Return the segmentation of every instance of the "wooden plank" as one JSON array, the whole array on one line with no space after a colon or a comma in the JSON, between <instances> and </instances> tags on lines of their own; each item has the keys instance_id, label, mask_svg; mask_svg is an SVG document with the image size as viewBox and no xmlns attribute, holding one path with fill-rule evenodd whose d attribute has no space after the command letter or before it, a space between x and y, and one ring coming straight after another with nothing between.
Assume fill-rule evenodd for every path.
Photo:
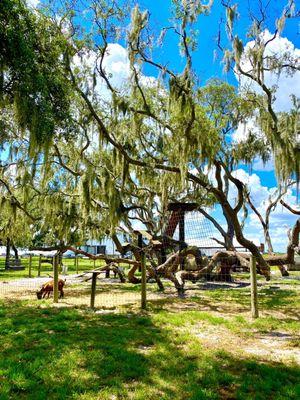
<instances>
[{"instance_id":1,"label":"wooden plank","mask_svg":"<svg viewBox=\"0 0 300 400\"><path fill-rule=\"evenodd\" d=\"M169 211L192 211L199 207L200 206L196 203L187 203L175 202L171 202L173 203L169 203L167 209Z\"/></svg>"}]
</instances>

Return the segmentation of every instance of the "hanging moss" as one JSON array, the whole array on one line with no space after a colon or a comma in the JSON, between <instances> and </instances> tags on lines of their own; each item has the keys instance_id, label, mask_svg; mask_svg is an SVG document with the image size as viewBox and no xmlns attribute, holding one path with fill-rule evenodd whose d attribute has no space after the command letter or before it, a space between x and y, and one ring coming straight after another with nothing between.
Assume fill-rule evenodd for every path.
<instances>
[{"instance_id":1,"label":"hanging moss","mask_svg":"<svg viewBox=\"0 0 300 400\"><path fill-rule=\"evenodd\" d=\"M32 157L37 153L43 150L47 154L53 135L58 128L66 127L68 123L70 96L70 88L65 78L65 74L62 55L67 45L65 38L60 34L50 19L27 8L22 1L12 0L2 0L0 11L0 40L1 46L0 59L1 71L4 71L5 83L9 82L4 93L2 89L2 107L6 108L9 104L14 104L15 117L20 128L30 132L30 140L29 153Z\"/></svg>"}]
</instances>

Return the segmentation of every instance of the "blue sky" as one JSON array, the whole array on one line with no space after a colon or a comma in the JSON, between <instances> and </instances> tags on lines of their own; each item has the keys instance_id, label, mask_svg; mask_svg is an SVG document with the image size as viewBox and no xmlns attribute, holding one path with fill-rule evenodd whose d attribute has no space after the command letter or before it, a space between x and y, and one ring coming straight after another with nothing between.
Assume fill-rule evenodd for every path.
<instances>
[{"instance_id":1,"label":"blue sky","mask_svg":"<svg viewBox=\"0 0 300 400\"><path fill-rule=\"evenodd\" d=\"M220 53L218 58L214 60L214 52L217 48L216 40L220 22L222 41L226 47L225 21L225 12L220 0L214 2L210 16L200 16L195 28L198 33L198 47L193 56L193 67L199 78L199 84L204 85L209 79L217 77L238 87L238 82L233 73L224 74ZM263 214L266 202L276 184L276 179L272 165L263 166L260 161L256 160L252 169L242 165L238 167L237 176L250 185L255 204ZM161 29L174 24L170 22L171 16L171 0L136 0L141 9L148 9L150 13L150 23L153 33L158 37ZM153 57L162 63L166 63L175 70L181 71L184 65L184 61L180 56L176 37L172 32L168 32L163 46L154 50ZM271 231L274 235L274 246L276 250L284 250L287 239L287 227L293 224L295 217L291 215L281 208L277 208L271 220ZM269 79L272 84L278 84L278 110L283 110L288 102L289 94L293 93L300 97L300 72L298 72L297 79L281 77L280 80ZM251 0L237 1L238 5L239 18L236 24L236 33L247 42L247 32L250 24L249 11L257 15L259 2ZM113 44L107 63L109 68L119 74L118 79L126 78L128 63L126 49ZM291 19L286 22L285 29L282 34L283 38L274 43L278 48L283 45L294 46L299 55L300 42L299 27L297 19ZM270 33L274 33L274 21L281 15L282 7L288 2L272 0L261 0L264 4L268 3L266 27ZM258 222L251 213L245 229L249 238L259 243L263 238L262 232ZM289 203L295 206L296 202L295 191L290 190L287 196ZM221 223L225 222L218 206L212 213ZM156 72L149 66L143 70L145 75L155 76ZM26 0L34 5L38 4L39 0ZM242 128L239 134L243 135Z\"/></svg>"},{"instance_id":2,"label":"blue sky","mask_svg":"<svg viewBox=\"0 0 300 400\"><path fill-rule=\"evenodd\" d=\"M223 73L223 67L219 59L214 62L214 50L217 50L216 40L218 33L220 22L221 26L222 41L226 44L226 37L224 29L225 13L220 0L216 0L213 4L210 16L201 15L195 27L199 33L198 40L199 45L194 58L194 68L200 76L202 83L213 77L219 77L233 84L238 84L232 73L227 74ZM141 0L136 2L143 8L149 10L151 25L155 27L155 31L159 32L161 28L172 25L169 22L172 15L171 10L172 0ZM257 5L258 1L251 1L243 0L237 2L240 16L236 23L236 31L241 38L246 39L246 35L250 24L249 11L249 4L251 4L250 8L253 13L257 13ZM179 69L182 65L182 61L179 55L176 38L172 33L167 34L167 44L162 50L158 50L154 55L159 57L162 61L171 62L174 67ZM272 32L274 32L274 22L277 17L281 15L281 5L285 5L284 1L270 0L268 8L268 17L266 21L266 27ZM297 19L290 19L286 24L284 35L298 47L300 43L299 26Z\"/></svg>"},{"instance_id":3,"label":"blue sky","mask_svg":"<svg viewBox=\"0 0 300 400\"><path fill-rule=\"evenodd\" d=\"M233 73L224 73L220 53L218 58L214 59L214 53L217 48L217 36L220 24L222 41L226 46L225 20L224 9L220 1L215 1L210 16L200 16L196 28L199 33L198 40L198 48L193 57L193 67L200 78L200 84L204 84L211 78L218 77L238 87L238 82ZM260 162L256 162L251 169L243 165L239 166L239 177L243 177L253 188L253 195L260 210L263 214L265 205L272 190L276 185L276 178L272 164L263 167ZM271 219L271 233L274 238L274 246L277 251L284 251L287 240L287 227L292 226L295 220L295 216L288 214L280 205ZM170 11L172 2L168 0L159 1L141 0L139 4L150 11L150 18L157 32L162 28L169 25L168 21L171 15ZM240 16L236 24L236 33L247 42L247 32L250 24L249 9L253 14L258 15L258 1L248 1L244 0L237 2ZM183 62L179 55L176 39L170 32L166 38L166 45L153 54L163 62L168 62L176 69L181 70ZM267 10L266 27L270 33L274 33L275 27L274 21L282 14L282 8L286 2L270 0ZM282 36L292 43L296 48L300 48L299 24L297 19L290 19L286 23ZM263 241L263 234L259 223L254 215L250 215L249 221L246 225L245 230L251 239L258 243ZM212 213L217 220L225 225L224 218L218 206ZM288 198L291 204L295 204L296 200L295 191L289 191ZM294 88L295 95L300 96L299 78ZM248 171L245 175L241 170ZM295 82L289 81L289 86ZM151 69L145 72L152 73Z\"/></svg>"}]
</instances>

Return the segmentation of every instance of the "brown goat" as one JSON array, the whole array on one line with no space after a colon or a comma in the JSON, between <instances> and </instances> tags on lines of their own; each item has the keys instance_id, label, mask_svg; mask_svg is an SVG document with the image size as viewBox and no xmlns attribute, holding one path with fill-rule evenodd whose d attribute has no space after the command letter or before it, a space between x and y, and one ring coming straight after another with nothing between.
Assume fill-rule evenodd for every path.
<instances>
[{"instance_id":1,"label":"brown goat","mask_svg":"<svg viewBox=\"0 0 300 400\"><path fill-rule=\"evenodd\" d=\"M47 299L50 295L52 291L53 293L54 282L55 281L51 280L42 285L41 289L40 290L36 292L37 298L40 299L45 298L48 293ZM64 293L63 288L65 284L65 280L59 279L58 282L58 291L60 292L60 296L58 297L62 298L64 297Z\"/></svg>"}]
</instances>

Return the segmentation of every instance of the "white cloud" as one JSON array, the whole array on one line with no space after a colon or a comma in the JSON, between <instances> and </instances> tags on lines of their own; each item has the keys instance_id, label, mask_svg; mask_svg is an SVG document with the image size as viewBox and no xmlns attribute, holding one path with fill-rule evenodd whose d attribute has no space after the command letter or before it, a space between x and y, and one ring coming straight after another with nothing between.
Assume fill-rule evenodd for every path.
<instances>
[{"instance_id":1,"label":"white cloud","mask_svg":"<svg viewBox=\"0 0 300 400\"><path fill-rule=\"evenodd\" d=\"M274 88L274 102L273 107L276 112L285 111L289 111L292 106L291 94L300 97L300 71L294 71L292 74L286 70L282 70L280 74L275 71L272 72L266 71L264 75L265 84L270 88ZM275 56L279 59L293 60L299 62L300 56L300 49L295 47L293 43L286 38L282 37L278 37L270 41L266 47L264 57ZM258 127L253 116L246 122L240 124L232 136L233 143L239 143L247 140L250 132L254 134L259 138L264 138L264 135ZM258 84L257 84L249 78L238 74L236 71L236 76L239 82L240 91L249 88L261 94L262 91ZM255 43L254 41L249 41L245 47L241 62L241 66L244 71L248 72L252 72L252 67L249 54ZM270 160L267 164L263 164L262 159L254 159L253 169L257 171L271 171L274 169L273 160ZM270 40L273 36L267 29L262 34L262 39L266 42Z\"/></svg>"},{"instance_id":2,"label":"white cloud","mask_svg":"<svg viewBox=\"0 0 300 400\"><path fill-rule=\"evenodd\" d=\"M272 158L265 163L259 158L255 158L254 163L253 161L252 169L255 171L262 171L267 172L274 171L274 162L273 158Z\"/></svg>"},{"instance_id":3,"label":"white cloud","mask_svg":"<svg viewBox=\"0 0 300 400\"><path fill-rule=\"evenodd\" d=\"M288 241L287 231L294 226L297 217L280 204L277 207L271 214L270 221L270 232L274 249L276 251L280 251L285 252ZM254 173L250 174L241 168L234 171L233 175L247 185L248 189L250 190L251 200L260 213L265 217L265 210L269 203L269 197L275 194L276 187L269 188L263 184L259 176ZM245 236L250 240L257 244L264 242L264 236L262 226L256 214L248 207L248 217L244 228ZM297 204L297 200L295 192L295 188L289 188L286 195L283 198L285 202L294 208L299 210L300 206ZM235 186L230 183L228 200L229 199L230 204L234 205L237 198L237 191ZM219 223L223 224L224 218L219 208L214 212L212 213L217 219ZM226 223L224 227L225 231L227 228ZM242 216L241 212L240 219Z\"/></svg>"},{"instance_id":4,"label":"white cloud","mask_svg":"<svg viewBox=\"0 0 300 400\"><path fill-rule=\"evenodd\" d=\"M107 48L105 57L103 63L103 67L106 73L109 74L112 84L119 88L126 84L130 76L130 65L128 55L128 53L126 49L120 45L116 43L110 43Z\"/></svg>"},{"instance_id":5,"label":"white cloud","mask_svg":"<svg viewBox=\"0 0 300 400\"><path fill-rule=\"evenodd\" d=\"M250 133L255 136L259 139L264 139L265 137L264 133L261 130L257 125L256 121L254 117L248 119L245 123L240 123L238 127L232 136L232 139L234 143L238 143L246 141L248 138Z\"/></svg>"},{"instance_id":6,"label":"white cloud","mask_svg":"<svg viewBox=\"0 0 300 400\"><path fill-rule=\"evenodd\" d=\"M250 175L249 173L242 169L238 169L233 172L233 176L237 178L245 184L246 184L251 193L255 206L261 204L269 195L269 191L268 187L262 185L260 177L255 173ZM234 184L230 184L229 197L230 203L237 198L237 190Z\"/></svg>"},{"instance_id":7,"label":"white cloud","mask_svg":"<svg viewBox=\"0 0 300 400\"><path fill-rule=\"evenodd\" d=\"M270 218L270 233L273 245L275 251L285 251L288 243L288 238L287 233L289 229L293 227L297 217L280 204L278 204L274 211L272 211ZM277 188L268 188L262 185L259 177L255 174L250 175L245 172L238 172L239 179L250 182L249 183L250 192L252 201L260 213L264 218L266 209L269 204L270 195L273 199ZM251 210L249 210L249 218L245 227L245 232L250 239L258 238L262 242L264 236L262 226L256 214ZM292 207L299 210L300 208L297 202L297 198L295 194L295 188L289 188L284 198L283 196L284 201Z\"/></svg>"},{"instance_id":8,"label":"white cloud","mask_svg":"<svg viewBox=\"0 0 300 400\"><path fill-rule=\"evenodd\" d=\"M109 43L106 50L105 56L103 60L102 67L112 87L118 91L124 92L128 91L128 84L131 77L131 72L129 59L127 50L118 43ZM82 51L73 58L73 64L79 68L84 88L103 100L108 101L111 99L111 93L104 79L100 77L96 67L100 68L100 59L95 51L89 50ZM141 73L140 76L140 83L145 86L153 87L159 83L155 77L146 76ZM95 71L96 85L93 89L94 84L93 75Z\"/></svg>"},{"instance_id":9,"label":"white cloud","mask_svg":"<svg viewBox=\"0 0 300 400\"><path fill-rule=\"evenodd\" d=\"M36 8L38 5L40 1L41 0L26 0L27 5L30 7Z\"/></svg>"},{"instance_id":10,"label":"white cloud","mask_svg":"<svg viewBox=\"0 0 300 400\"><path fill-rule=\"evenodd\" d=\"M273 87L276 89L275 94L274 108L276 112L290 110L292 106L292 102L290 96L293 94L299 97L300 95L300 71L296 71L291 75L287 70L283 69L280 73L275 72L265 71L264 78L265 83L269 88ZM278 36L273 40L270 41L266 47L264 55L265 57L272 56L276 56L277 58L289 60L291 59L299 62L300 54L300 49L296 48L293 43L286 38ZM249 54L255 43L254 41L249 41L245 47L241 62L241 68L247 72L251 72L252 70ZM250 87L257 92L261 92L261 90L257 84L249 78L236 74L238 81L239 79L240 88ZM274 36L266 29L261 36L265 43Z\"/></svg>"}]
</instances>

